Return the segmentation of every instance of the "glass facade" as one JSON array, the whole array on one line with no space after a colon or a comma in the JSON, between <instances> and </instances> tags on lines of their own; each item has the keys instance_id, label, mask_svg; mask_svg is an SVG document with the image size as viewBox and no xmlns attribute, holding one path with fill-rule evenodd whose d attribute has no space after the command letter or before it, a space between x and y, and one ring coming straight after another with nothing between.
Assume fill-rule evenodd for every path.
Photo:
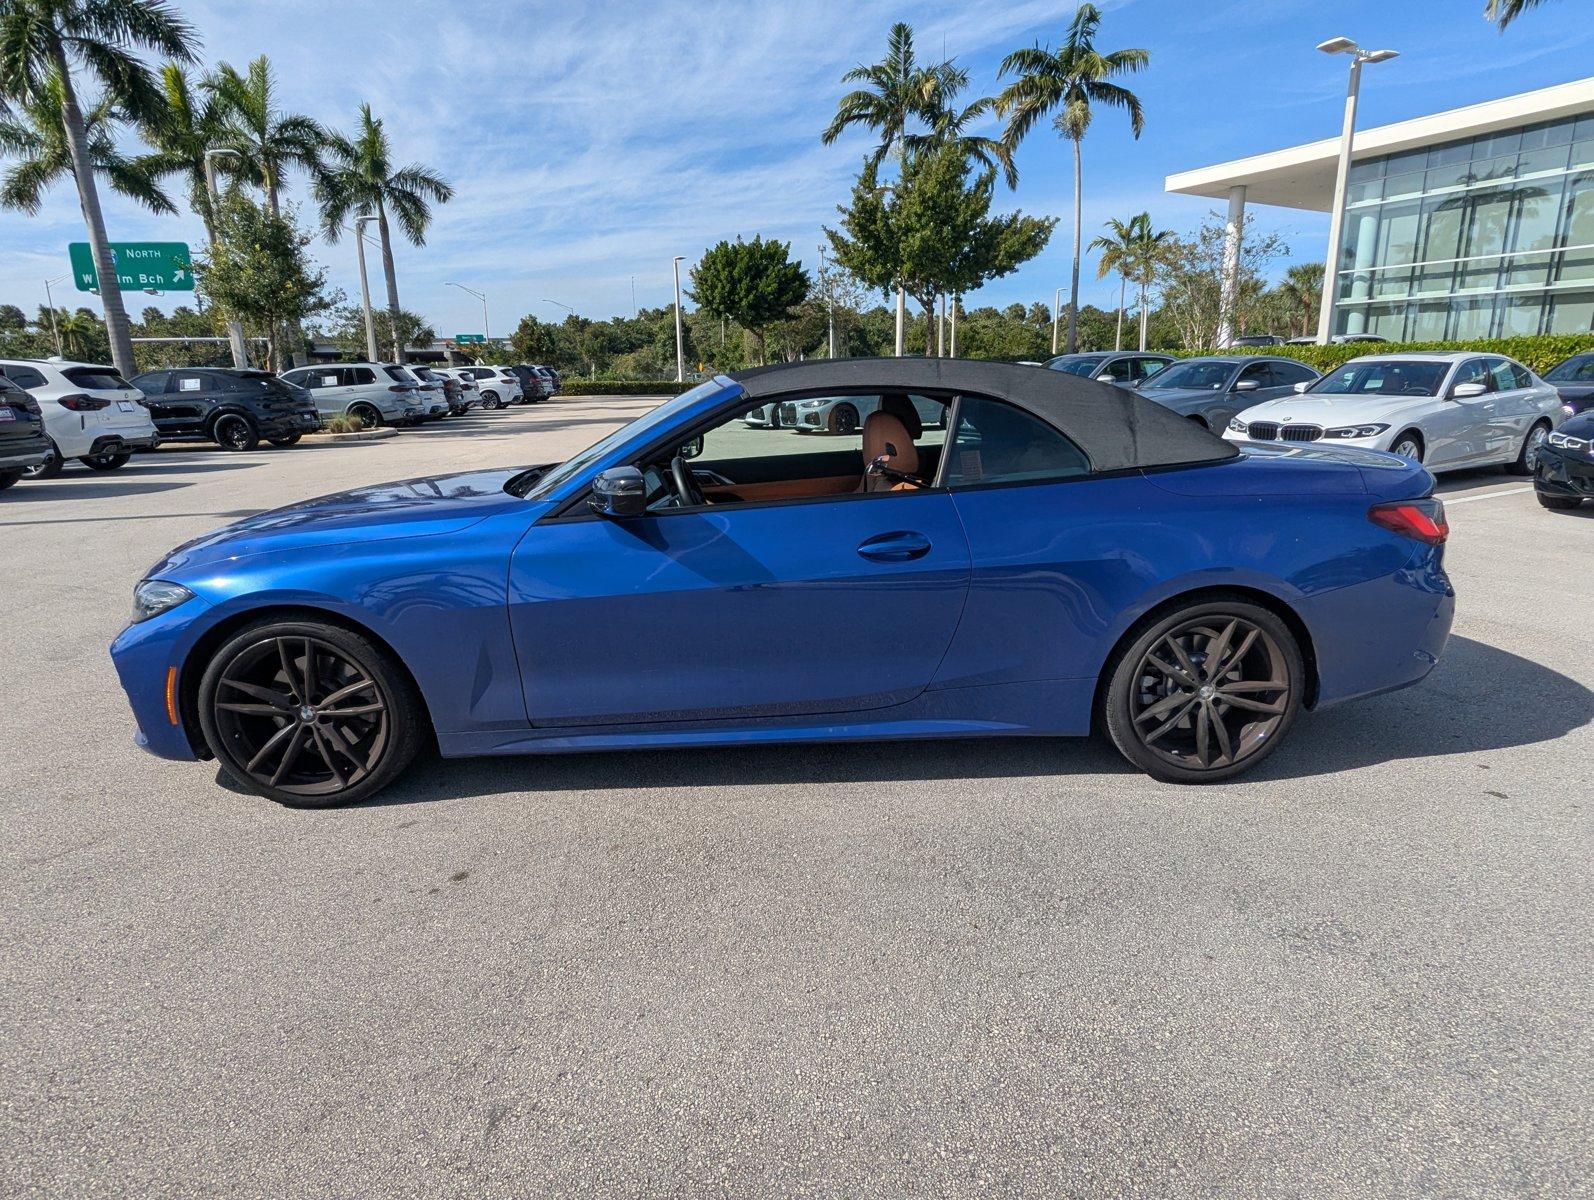
<instances>
[{"instance_id":1,"label":"glass facade","mask_svg":"<svg viewBox=\"0 0 1594 1200\"><path fill-rule=\"evenodd\" d=\"M1435 341L1524 334L1586 332L1594 328L1594 113L1355 162L1349 173L1334 328L1337 333L1374 333L1399 341Z\"/></svg>"}]
</instances>

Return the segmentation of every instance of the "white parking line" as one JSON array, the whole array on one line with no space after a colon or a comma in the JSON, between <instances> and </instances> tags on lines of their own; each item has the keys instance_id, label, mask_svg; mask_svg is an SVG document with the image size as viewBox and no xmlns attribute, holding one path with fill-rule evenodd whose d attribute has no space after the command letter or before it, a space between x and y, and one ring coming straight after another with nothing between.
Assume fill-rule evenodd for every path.
<instances>
[{"instance_id":1,"label":"white parking line","mask_svg":"<svg viewBox=\"0 0 1594 1200\"><path fill-rule=\"evenodd\" d=\"M1458 498L1440 497L1447 508L1457 504L1500 497L1529 492L1534 490L1532 486L1525 486Z\"/></svg>"}]
</instances>

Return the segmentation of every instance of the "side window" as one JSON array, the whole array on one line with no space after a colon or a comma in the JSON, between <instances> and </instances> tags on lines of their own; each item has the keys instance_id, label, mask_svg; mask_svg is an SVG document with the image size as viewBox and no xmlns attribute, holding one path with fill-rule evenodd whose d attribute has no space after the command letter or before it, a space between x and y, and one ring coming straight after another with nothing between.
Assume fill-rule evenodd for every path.
<instances>
[{"instance_id":1,"label":"side window","mask_svg":"<svg viewBox=\"0 0 1594 1200\"><path fill-rule=\"evenodd\" d=\"M994 483L1038 482L1089 474L1089 462L1082 450L1060 432L1035 417L1008 404L976 397L963 397L945 479L948 487L969 487Z\"/></svg>"},{"instance_id":2,"label":"side window","mask_svg":"<svg viewBox=\"0 0 1594 1200\"><path fill-rule=\"evenodd\" d=\"M1318 377L1318 373L1306 365L1299 363L1277 360L1272 363L1275 377L1281 386L1313 381Z\"/></svg>"},{"instance_id":3,"label":"side window","mask_svg":"<svg viewBox=\"0 0 1594 1200\"><path fill-rule=\"evenodd\" d=\"M134 377L131 384L147 397L163 395L166 389L167 374L163 372L150 372Z\"/></svg>"},{"instance_id":4,"label":"side window","mask_svg":"<svg viewBox=\"0 0 1594 1200\"><path fill-rule=\"evenodd\" d=\"M207 380L197 372L176 372L172 377L167 389L171 393L179 395L191 395L207 390Z\"/></svg>"},{"instance_id":5,"label":"side window","mask_svg":"<svg viewBox=\"0 0 1594 1200\"><path fill-rule=\"evenodd\" d=\"M46 381L42 373L31 367L12 365L0 369L10 379L20 387L27 389L42 387L46 386Z\"/></svg>"},{"instance_id":6,"label":"side window","mask_svg":"<svg viewBox=\"0 0 1594 1200\"><path fill-rule=\"evenodd\" d=\"M1149 377L1162 369L1165 364L1162 360L1150 358L1138 358L1133 361L1133 368L1132 378L1137 381Z\"/></svg>"},{"instance_id":7,"label":"side window","mask_svg":"<svg viewBox=\"0 0 1594 1200\"><path fill-rule=\"evenodd\" d=\"M1492 379L1485 360L1480 358L1465 361L1457 370L1455 376L1451 383L1451 387L1464 383L1482 383L1486 390L1492 390Z\"/></svg>"},{"instance_id":8,"label":"side window","mask_svg":"<svg viewBox=\"0 0 1594 1200\"><path fill-rule=\"evenodd\" d=\"M1110 361L1108 365L1096 374L1108 374L1115 383L1125 383L1131 381L1133 377L1133 360L1125 358L1121 358Z\"/></svg>"},{"instance_id":9,"label":"side window","mask_svg":"<svg viewBox=\"0 0 1594 1200\"><path fill-rule=\"evenodd\" d=\"M345 383L358 385L375 383L375 376L372 370L368 368L360 367L359 368L345 369L343 373L345 377Z\"/></svg>"},{"instance_id":10,"label":"side window","mask_svg":"<svg viewBox=\"0 0 1594 1200\"><path fill-rule=\"evenodd\" d=\"M1254 381L1259 388L1268 388L1274 386L1271 363L1265 361L1247 365L1238 376L1236 382L1245 381Z\"/></svg>"},{"instance_id":11,"label":"side window","mask_svg":"<svg viewBox=\"0 0 1594 1200\"><path fill-rule=\"evenodd\" d=\"M1514 390L1516 386L1511 364L1501 358L1492 358L1487 361L1494 391L1507 391Z\"/></svg>"},{"instance_id":12,"label":"side window","mask_svg":"<svg viewBox=\"0 0 1594 1200\"><path fill-rule=\"evenodd\" d=\"M1528 388L1534 386L1533 377L1528 370L1516 362L1507 360L1516 388Z\"/></svg>"}]
</instances>

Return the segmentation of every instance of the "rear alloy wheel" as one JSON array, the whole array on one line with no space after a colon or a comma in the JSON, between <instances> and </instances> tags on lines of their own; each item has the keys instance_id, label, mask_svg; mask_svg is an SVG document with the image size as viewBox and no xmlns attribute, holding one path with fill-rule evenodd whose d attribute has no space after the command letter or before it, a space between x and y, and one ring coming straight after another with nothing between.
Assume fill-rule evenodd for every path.
<instances>
[{"instance_id":1,"label":"rear alloy wheel","mask_svg":"<svg viewBox=\"0 0 1594 1200\"><path fill-rule=\"evenodd\" d=\"M1551 426L1542 422L1534 425L1526 435L1516 460L1506 468L1509 473L1519 475L1532 475L1536 469L1540 450L1547 440Z\"/></svg>"},{"instance_id":2,"label":"rear alloy wheel","mask_svg":"<svg viewBox=\"0 0 1594 1200\"><path fill-rule=\"evenodd\" d=\"M290 447L299 443L302 438L302 434L298 433L294 433L285 436L277 437L273 437L268 439L271 445L282 448Z\"/></svg>"},{"instance_id":3,"label":"rear alloy wheel","mask_svg":"<svg viewBox=\"0 0 1594 1200\"><path fill-rule=\"evenodd\" d=\"M829 422L831 432L838 435L850 435L858 430L860 422L857 410L849 404L841 404L831 414Z\"/></svg>"},{"instance_id":4,"label":"rear alloy wheel","mask_svg":"<svg viewBox=\"0 0 1594 1200\"><path fill-rule=\"evenodd\" d=\"M237 414L223 414L214 421L212 435L216 443L226 450L232 452L245 452L254 450L259 444L260 437L257 429L249 419Z\"/></svg>"},{"instance_id":5,"label":"rear alloy wheel","mask_svg":"<svg viewBox=\"0 0 1594 1200\"><path fill-rule=\"evenodd\" d=\"M386 653L360 634L318 622L272 620L245 629L221 647L207 667L199 685L199 714L206 741L227 773L248 790L293 807L325 807L362 801L392 781L413 758L421 743L422 703L408 678Z\"/></svg>"},{"instance_id":6,"label":"rear alloy wheel","mask_svg":"<svg viewBox=\"0 0 1594 1200\"><path fill-rule=\"evenodd\" d=\"M49 446L45 459L42 463L22 469L23 478L34 480L54 478L60 474L64 466L65 462L58 448L52 441Z\"/></svg>"},{"instance_id":7,"label":"rear alloy wheel","mask_svg":"<svg viewBox=\"0 0 1594 1200\"><path fill-rule=\"evenodd\" d=\"M80 460L90 468L99 471L113 471L125 466L131 458L130 452L121 452L87 456Z\"/></svg>"},{"instance_id":8,"label":"rear alloy wheel","mask_svg":"<svg viewBox=\"0 0 1594 1200\"><path fill-rule=\"evenodd\" d=\"M383 421L381 413L372 406L364 404L358 404L351 407L348 411L348 415L359 420L363 429L373 429L382 427Z\"/></svg>"},{"instance_id":9,"label":"rear alloy wheel","mask_svg":"<svg viewBox=\"0 0 1594 1200\"><path fill-rule=\"evenodd\" d=\"M497 393L492 391L483 391L481 403L484 407L490 410L497 410L500 406L500 402Z\"/></svg>"},{"instance_id":10,"label":"rear alloy wheel","mask_svg":"<svg viewBox=\"0 0 1594 1200\"><path fill-rule=\"evenodd\" d=\"M1196 604L1167 615L1145 630L1117 659L1104 701L1104 723L1116 747L1129 761L1156 778L1171 782L1208 782L1228 778L1261 762L1284 737L1298 713L1305 677L1301 652L1291 631L1273 612L1237 598Z\"/></svg>"},{"instance_id":11,"label":"rear alloy wheel","mask_svg":"<svg viewBox=\"0 0 1594 1200\"><path fill-rule=\"evenodd\" d=\"M1413 434L1407 433L1400 436L1392 446L1390 452L1395 455L1420 464L1422 460L1422 444Z\"/></svg>"}]
</instances>

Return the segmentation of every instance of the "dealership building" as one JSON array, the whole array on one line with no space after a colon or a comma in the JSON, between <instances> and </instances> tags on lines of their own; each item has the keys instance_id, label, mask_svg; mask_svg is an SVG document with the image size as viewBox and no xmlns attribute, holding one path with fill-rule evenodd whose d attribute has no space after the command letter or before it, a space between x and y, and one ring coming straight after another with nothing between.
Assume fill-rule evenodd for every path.
<instances>
[{"instance_id":1,"label":"dealership building","mask_svg":"<svg viewBox=\"0 0 1594 1200\"><path fill-rule=\"evenodd\" d=\"M1400 342L1594 331L1594 78L1584 80L1356 132L1349 172L1331 332L1377 334ZM1333 202L1340 139L1334 138L1172 175L1166 179L1166 191L1227 201L1231 236L1237 232L1248 203L1328 213Z\"/></svg>"}]
</instances>

